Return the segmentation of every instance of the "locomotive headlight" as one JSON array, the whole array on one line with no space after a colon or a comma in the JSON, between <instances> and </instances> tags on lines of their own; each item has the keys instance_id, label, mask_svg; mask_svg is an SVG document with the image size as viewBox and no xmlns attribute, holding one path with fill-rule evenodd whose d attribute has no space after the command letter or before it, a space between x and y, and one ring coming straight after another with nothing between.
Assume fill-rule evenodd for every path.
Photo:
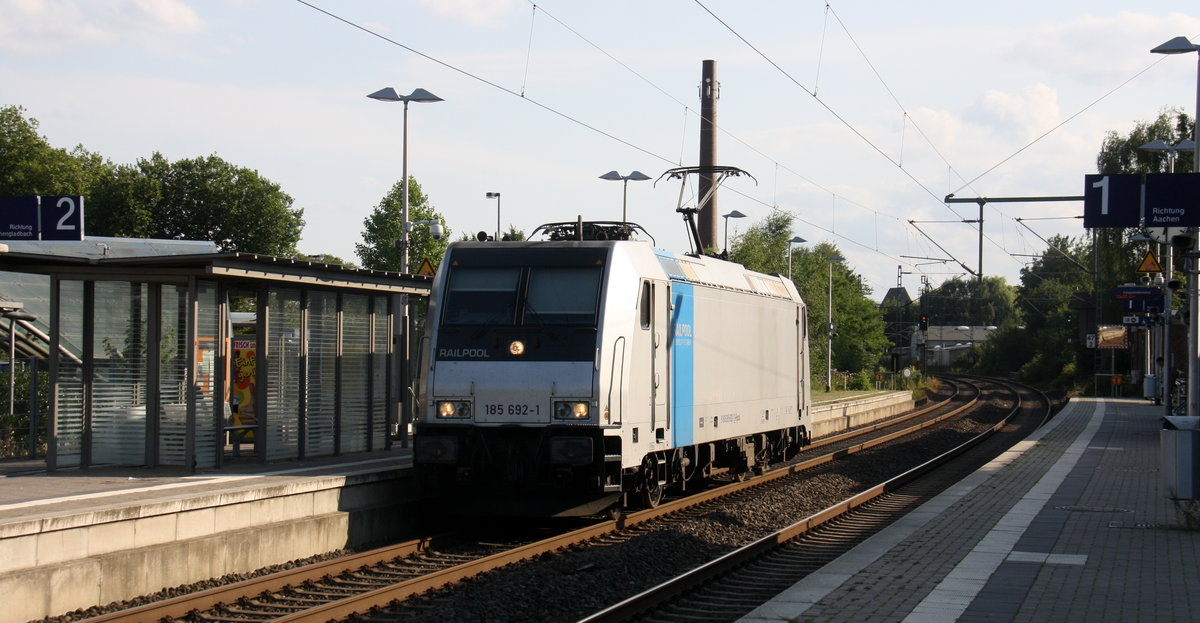
<instances>
[{"instance_id":1,"label":"locomotive headlight","mask_svg":"<svg viewBox=\"0 0 1200 623\"><path fill-rule=\"evenodd\" d=\"M437 404L437 417L441 419L448 419L452 418L461 419L469 419L472 415L471 403L468 401L439 401Z\"/></svg>"},{"instance_id":2,"label":"locomotive headlight","mask_svg":"<svg viewBox=\"0 0 1200 623\"><path fill-rule=\"evenodd\" d=\"M589 415L589 407L588 402L563 401L554 403L554 417L557 419L586 419Z\"/></svg>"},{"instance_id":3,"label":"locomotive headlight","mask_svg":"<svg viewBox=\"0 0 1200 623\"><path fill-rule=\"evenodd\" d=\"M515 340L509 344L509 353L514 356L520 356L524 354L525 350L525 346L523 342L519 340Z\"/></svg>"}]
</instances>

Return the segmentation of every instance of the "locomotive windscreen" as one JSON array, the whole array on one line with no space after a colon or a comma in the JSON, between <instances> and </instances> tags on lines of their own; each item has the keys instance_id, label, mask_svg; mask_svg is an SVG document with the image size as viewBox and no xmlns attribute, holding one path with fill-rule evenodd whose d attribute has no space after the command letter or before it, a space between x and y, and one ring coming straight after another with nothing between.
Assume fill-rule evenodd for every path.
<instances>
[{"instance_id":1,"label":"locomotive windscreen","mask_svg":"<svg viewBox=\"0 0 1200 623\"><path fill-rule=\"evenodd\" d=\"M493 245L488 248L453 247L447 263L450 270L440 305L441 318L436 358L441 359L504 359L513 356L526 360L589 360L594 359L596 332L607 249L570 246L521 247ZM512 355L507 351L513 340L522 340L522 355Z\"/></svg>"},{"instance_id":2,"label":"locomotive windscreen","mask_svg":"<svg viewBox=\"0 0 1200 623\"><path fill-rule=\"evenodd\" d=\"M529 271L529 282L524 307L523 324L552 324L595 325L601 272L599 267L573 268L545 267L532 267Z\"/></svg>"},{"instance_id":3,"label":"locomotive windscreen","mask_svg":"<svg viewBox=\"0 0 1200 623\"><path fill-rule=\"evenodd\" d=\"M521 271L516 268L459 268L452 271L449 281L443 320L444 324L459 325L509 325L514 324L518 288Z\"/></svg>"}]
</instances>

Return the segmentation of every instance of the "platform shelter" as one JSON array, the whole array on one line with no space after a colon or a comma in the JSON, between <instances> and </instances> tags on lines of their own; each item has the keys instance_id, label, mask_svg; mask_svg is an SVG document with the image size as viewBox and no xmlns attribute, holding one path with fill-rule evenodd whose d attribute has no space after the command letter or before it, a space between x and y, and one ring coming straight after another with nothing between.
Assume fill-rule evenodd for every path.
<instances>
[{"instance_id":1,"label":"platform shelter","mask_svg":"<svg viewBox=\"0 0 1200 623\"><path fill-rule=\"evenodd\" d=\"M0 257L0 270L27 280L37 274L43 282L51 410L46 461L48 469L105 465L161 467L171 465L193 470L221 467L227 447L242 448L262 462L319 457L386 448L401 416L398 371L406 362L395 346L402 296L427 297L432 278L243 253L200 253L122 257L108 254L54 254L43 249L23 250L16 244ZM247 335L235 335L230 311L237 308L249 319ZM83 240L67 244L98 246Z\"/></svg>"}]
</instances>

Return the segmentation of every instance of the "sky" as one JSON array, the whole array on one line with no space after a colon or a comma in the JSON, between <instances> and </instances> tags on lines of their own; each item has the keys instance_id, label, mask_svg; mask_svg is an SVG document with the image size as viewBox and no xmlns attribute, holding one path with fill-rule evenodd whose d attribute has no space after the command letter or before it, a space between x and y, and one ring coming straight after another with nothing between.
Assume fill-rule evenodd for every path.
<instances>
[{"instance_id":1,"label":"sky","mask_svg":"<svg viewBox=\"0 0 1200 623\"><path fill-rule=\"evenodd\" d=\"M629 220L643 225L659 248L686 253L690 244L676 202L695 204L695 186L659 178L669 168L698 164L701 63L714 60L719 84L717 162L751 174L728 180L718 195L718 213L741 212L748 217L722 219L718 238L734 237L778 209L795 216L793 233L811 243L832 242L879 299L897 284L915 291L979 268L978 224L977 203L946 203L944 198L1079 196L1107 131L1127 132L1171 106L1195 116L1198 64L1194 55L1153 55L1148 50L1178 35L1200 43L1200 7L1185 1L914 1L574 0L4 0L0 0L0 106L20 105L55 147L82 146L117 163L133 163L158 151L171 160L214 155L274 180L304 211L303 254L328 253L354 262L365 219L403 173L404 105L368 99L367 94L389 86L404 94L423 87L445 101L409 105L408 168L457 238L501 225L529 232L543 222L620 219L626 196ZM1020 269L1043 250L1052 235L1083 236L1081 202L991 203L984 207L983 273L1018 284ZM651 181L613 182L598 178L610 170L646 173Z\"/></svg>"}]
</instances>

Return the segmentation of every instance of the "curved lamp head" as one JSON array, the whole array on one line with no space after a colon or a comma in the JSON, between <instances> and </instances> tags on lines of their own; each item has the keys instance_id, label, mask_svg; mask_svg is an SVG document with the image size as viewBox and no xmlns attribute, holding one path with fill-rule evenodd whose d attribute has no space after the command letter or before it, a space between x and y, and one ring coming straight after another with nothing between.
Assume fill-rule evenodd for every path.
<instances>
[{"instance_id":1,"label":"curved lamp head","mask_svg":"<svg viewBox=\"0 0 1200 623\"><path fill-rule=\"evenodd\" d=\"M430 102L445 101L439 97L422 88L417 88L410 94L406 96L401 96L391 87L387 87L368 95L367 97L378 100L385 101L422 102Z\"/></svg>"},{"instance_id":2,"label":"curved lamp head","mask_svg":"<svg viewBox=\"0 0 1200 623\"><path fill-rule=\"evenodd\" d=\"M1191 43L1186 37L1178 36L1152 49L1151 53L1168 54L1178 54L1196 51L1200 51L1200 45Z\"/></svg>"},{"instance_id":3,"label":"curved lamp head","mask_svg":"<svg viewBox=\"0 0 1200 623\"><path fill-rule=\"evenodd\" d=\"M599 179L602 179L612 181L642 181L652 179L652 178L638 171L632 171L629 175L623 176L614 170L599 176Z\"/></svg>"}]
</instances>

